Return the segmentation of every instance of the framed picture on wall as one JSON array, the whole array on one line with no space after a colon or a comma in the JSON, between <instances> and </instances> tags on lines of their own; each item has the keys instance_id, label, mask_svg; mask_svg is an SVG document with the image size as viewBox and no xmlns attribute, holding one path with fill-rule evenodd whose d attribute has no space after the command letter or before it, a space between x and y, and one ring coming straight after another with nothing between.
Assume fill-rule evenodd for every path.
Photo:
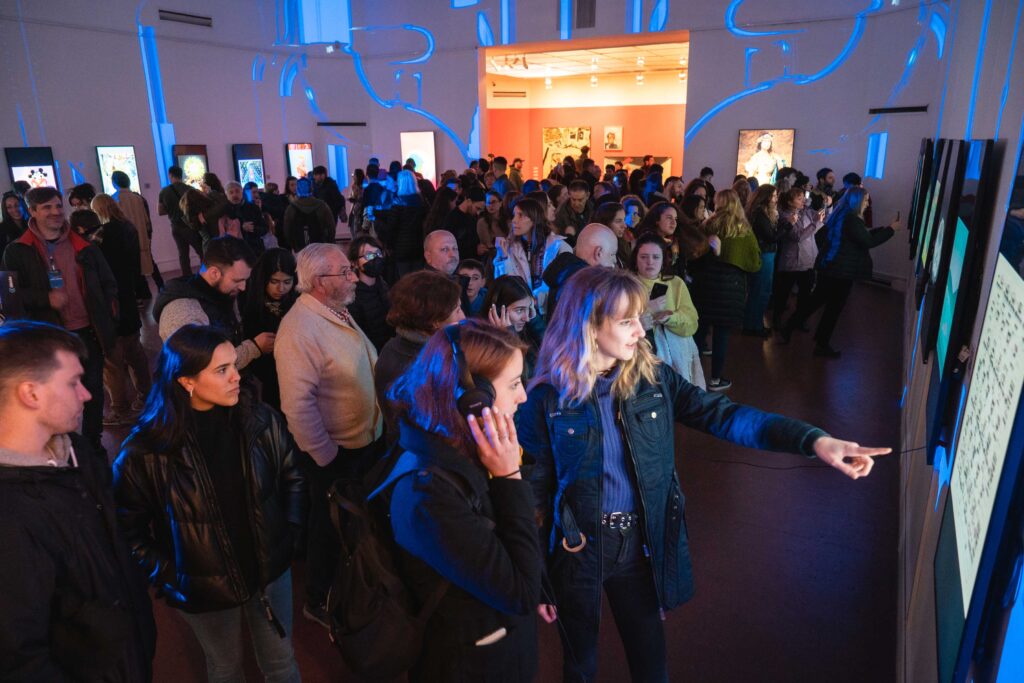
<instances>
[{"instance_id":1,"label":"framed picture on wall","mask_svg":"<svg viewBox=\"0 0 1024 683\"><path fill-rule=\"evenodd\" d=\"M114 187L111 177L115 171L122 171L128 175L130 182L130 189L135 192L141 192L134 146L128 146L97 146L96 150L102 185L104 193L112 195L116 193L118 188Z\"/></svg>"},{"instance_id":2,"label":"framed picture on wall","mask_svg":"<svg viewBox=\"0 0 1024 683\"><path fill-rule=\"evenodd\" d=\"M6 158L12 182L25 181L33 188L50 186L57 188L58 184L51 147L19 147L17 148L4 148Z\"/></svg>"},{"instance_id":3,"label":"framed picture on wall","mask_svg":"<svg viewBox=\"0 0 1024 683\"><path fill-rule=\"evenodd\" d=\"M756 178L760 184L775 183L778 170L793 164L795 129L752 129L739 131L736 173Z\"/></svg>"},{"instance_id":4,"label":"framed picture on wall","mask_svg":"<svg viewBox=\"0 0 1024 683\"><path fill-rule=\"evenodd\" d=\"M265 175L262 144L233 144L232 149L235 177L243 186L249 182L255 182L258 187L265 187Z\"/></svg>"},{"instance_id":5,"label":"framed picture on wall","mask_svg":"<svg viewBox=\"0 0 1024 683\"><path fill-rule=\"evenodd\" d=\"M201 189L203 175L208 172L208 161L206 145L172 145L172 152L176 164L183 170L183 182L197 189Z\"/></svg>"},{"instance_id":6,"label":"framed picture on wall","mask_svg":"<svg viewBox=\"0 0 1024 683\"><path fill-rule=\"evenodd\" d=\"M604 151L621 151L623 148L623 126L604 126Z\"/></svg>"},{"instance_id":7,"label":"framed picture on wall","mask_svg":"<svg viewBox=\"0 0 1024 683\"><path fill-rule=\"evenodd\" d=\"M545 179L555 167L561 164L565 157L579 158L583 147L590 147L591 139L591 129L587 127L555 127L555 128L542 128L542 174Z\"/></svg>"},{"instance_id":8,"label":"framed picture on wall","mask_svg":"<svg viewBox=\"0 0 1024 683\"><path fill-rule=\"evenodd\" d=\"M312 172L313 166L312 143L288 143L286 146L286 152L287 164L289 175L299 178L304 177Z\"/></svg>"}]
</instances>

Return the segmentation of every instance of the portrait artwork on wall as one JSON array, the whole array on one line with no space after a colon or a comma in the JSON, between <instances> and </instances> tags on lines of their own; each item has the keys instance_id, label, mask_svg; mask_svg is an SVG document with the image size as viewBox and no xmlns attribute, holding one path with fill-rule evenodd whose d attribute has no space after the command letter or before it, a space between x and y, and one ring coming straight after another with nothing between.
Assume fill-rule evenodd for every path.
<instances>
[{"instance_id":1,"label":"portrait artwork on wall","mask_svg":"<svg viewBox=\"0 0 1024 683\"><path fill-rule=\"evenodd\" d=\"M297 178L302 178L313 171L312 143L287 143L286 148L287 162L289 174Z\"/></svg>"},{"instance_id":2,"label":"portrait artwork on wall","mask_svg":"<svg viewBox=\"0 0 1024 683\"><path fill-rule=\"evenodd\" d=\"M795 135L795 129L755 129L751 130L739 130L739 136L736 173L756 178L760 184L775 183L777 171L785 166L792 166Z\"/></svg>"},{"instance_id":3,"label":"portrait artwork on wall","mask_svg":"<svg viewBox=\"0 0 1024 683\"><path fill-rule=\"evenodd\" d=\"M403 160L412 159L416 165L415 170L432 183L436 182L435 140L433 131L424 132L400 132L401 155Z\"/></svg>"},{"instance_id":4,"label":"portrait artwork on wall","mask_svg":"<svg viewBox=\"0 0 1024 683\"><path fill-rule=\"evenodd\" d=\"M584 146L590 148L591 132L590 127L557 127L557 128L542 128L542 167L543 177L547 177L554 168L562 163L563 159L567 156L578 159Z\"/></svg>"},{"instance_id":5,"label":"portrait artwork on wall","mask_svg":"<svg viewBox=\"0 0 1024 683\"><path fill-rule=\"evenodd\" d=\"M623 148L623 130L622 126L604 126L604 151L621 151Z\"/></svg>"}]
</instances>

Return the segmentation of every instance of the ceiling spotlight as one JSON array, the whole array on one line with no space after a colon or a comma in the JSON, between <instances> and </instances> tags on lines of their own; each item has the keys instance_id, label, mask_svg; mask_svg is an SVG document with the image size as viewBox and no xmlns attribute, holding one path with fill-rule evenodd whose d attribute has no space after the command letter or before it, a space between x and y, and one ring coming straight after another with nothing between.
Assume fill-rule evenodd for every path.
<instances>
[{"instance_id":1,"label":"ceiling spotlight","mask_svg":"<svg viewBox=\"0 0 1024 683\"><path fill-rule=\"evenodd\" d=\"M679 63L681 66L685 66L687 62L687 58L686 57L682 57L679 59Z\"/></svg>"},{"instance_id":2,"label":"ceiling spotlight","mask_svg":"<svg viewBox=\"0 0 1024 683\"><path fill-rule=\"evenodd\" d=\"M594 56L596 57L592 57L590 68L591 71L597 71L598 69L598 57Z\"/></svg>"},{"instance_id":3,"label":"ceiling spotlight","mask_svg":"<svg viewBox=\"0 0 1024 683\"><path fill-rule=\"evenodd\" d=\"M644 73L640 73L636 75L636 85L639 86L643 86L644 84Z\"/></svg>"},{"instance_id":4,"label":"ceiling spotlight","mask_svg":"<svg viewBox=\"0 0 1024 683\"><path fill-rule=\"evenodd\" d=\"M597 75L592 75L590 78L590 83L591 87L597 87L598 83L598 79Z\"/></svg>"},{"instance_id":5,"label":"ceiling spotlight","mask_svg":"<svg viewBox=\"0 0 1024 683\"><path fill-rule=\"evenodd\" d=\"M637 66L642 68L645 64L645 58L641 55L642 56L638 56L636 62Z\"/></svg>"},{"instance_id":6,"label":"ceiling spotlight","mask_svg":"<svg viewBox=\"0 0 1024 683\"><path fill-rule=\"evenodd\" d=\"M552 87L552 79L549 77L545 77L544 81L545 89L550 90Z\"/></svg>"},{"instance_id":7,"label":"ceiling spotlight","mask_svg":"<svg viewBox=\"0 0 1024 683\"><path fill-rule=\"evenodd\" d=\"M687 78L686 72L682 71L681 70L678 74L678 78L680 82L685 82Z\"/></svg>"}]
</instances>

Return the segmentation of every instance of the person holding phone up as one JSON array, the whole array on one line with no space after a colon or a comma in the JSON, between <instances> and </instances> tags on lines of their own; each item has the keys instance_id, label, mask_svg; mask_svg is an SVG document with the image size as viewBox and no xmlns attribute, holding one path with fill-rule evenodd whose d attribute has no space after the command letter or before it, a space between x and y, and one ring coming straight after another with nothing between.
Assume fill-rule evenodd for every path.
<instances>
[{"instance_id":1,"label":"person holding phone up","mask_svg":"<svg viewBox=\"0 0 1024 683\"><path fill-rule=\"evenodd\" d=\"M781 329L782 322L793 287L798 287L797 308L806 307L809 302L815 279L814 266L818 253L816 234L824 225L826 210L824 201L816 211L807 198L807 193L797 187L782 194L779 202L780 214L780 236L773 290L772 329ZM818 196L827 198L827 194Z\"/></svg>"},{"instance_id":2,"label":"person holding phone up","mask_svg":"<svg viewBox=\"0 0 1024 683\"><path fill-rule=\"evenodd\" d=\"M441 329L430 338L416 362L396 382L389 395L400 416L399 446L405 451L394 468L404 468L409 457L417 461L410 474L396 480L390 499L390 518L402 568L421 605L441 596L426 625L421 658L410 674L410 681L525 683L534 679L537 671L536 608L539 602L542 564L530 486L521 473L522 454L513 417L526 395L522 382L524 345L512 332L478 320L469 320Z\"/></svg>"},{"instance_id":3,"label":"person holding phone up","mask_svg":"<svg viewBox=\"0 0 1024 683\"><path fill-rule=\"evenodd\" d=\"M706 384L698 348L692 337L698 326L698 315L684 280L671 273L670 249L656 234L648 233L638 239L630 260L630 270L637 274L649 294L648 304L641 317L641 322L658 357L689 382L705 390Z\"/></svg>"}]
</instances>

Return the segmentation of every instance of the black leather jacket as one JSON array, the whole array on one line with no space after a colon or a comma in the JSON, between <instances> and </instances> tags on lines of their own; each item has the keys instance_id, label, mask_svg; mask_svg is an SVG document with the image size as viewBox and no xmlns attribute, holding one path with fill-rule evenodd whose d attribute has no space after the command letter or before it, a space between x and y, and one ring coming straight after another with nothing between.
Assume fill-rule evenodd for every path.
<instances>
[{"instance_id":1,"label":"black leather jacket","mask_svg":"<svg viewBox=\"0 0 1024 683\"><path fill-rule=\"evenodd\" d=\"M734 403L721 394L707 393L687 382L666 365L658 365L658 383L640 382L634 397L616 403L629 464L634 470L646 549L651 560L656 588L663 609L670 609L692 598L693 582L684 513L684 500L675 466L674 425L678 423L748 447L813 455L813 442L826 433L808 424ZM520 444L536 461L531 477L547 555L548 574L557 602L568 604L580 601L579 590L599 592L592 600L600 601L603 454L601 422L595 397L578 405L560 406L556 388L543 382L530 390L528 400L519 410L517 423ZM597 577L598 581L580 581L584 577ZM568 553L566 546L579 551Z\"/></svg>"},{"instance_id":2,"label":"black leather jacket","mask_svg":"<svg viewBox=\"0 0 1024 683\"><path fill-rule=\"evenodd\" d=\"M134 555L156 587L162 590L168 603L187 612L213 611L236 606L251 599L237 561L231 555L227 529L218 507L210 475L193 436L189 435L182 450L172 454L145 452L129 439L114 465L114 490L120 519ZM307 506L306 486L297 461L298 451L281 415L259 402L246 415L242 446L244 475L249 484L250 518L259 566L260 586L266 586L289 568L293 553L293 525L300 528L305 525Z\"/></svg>"}]
</instances>

